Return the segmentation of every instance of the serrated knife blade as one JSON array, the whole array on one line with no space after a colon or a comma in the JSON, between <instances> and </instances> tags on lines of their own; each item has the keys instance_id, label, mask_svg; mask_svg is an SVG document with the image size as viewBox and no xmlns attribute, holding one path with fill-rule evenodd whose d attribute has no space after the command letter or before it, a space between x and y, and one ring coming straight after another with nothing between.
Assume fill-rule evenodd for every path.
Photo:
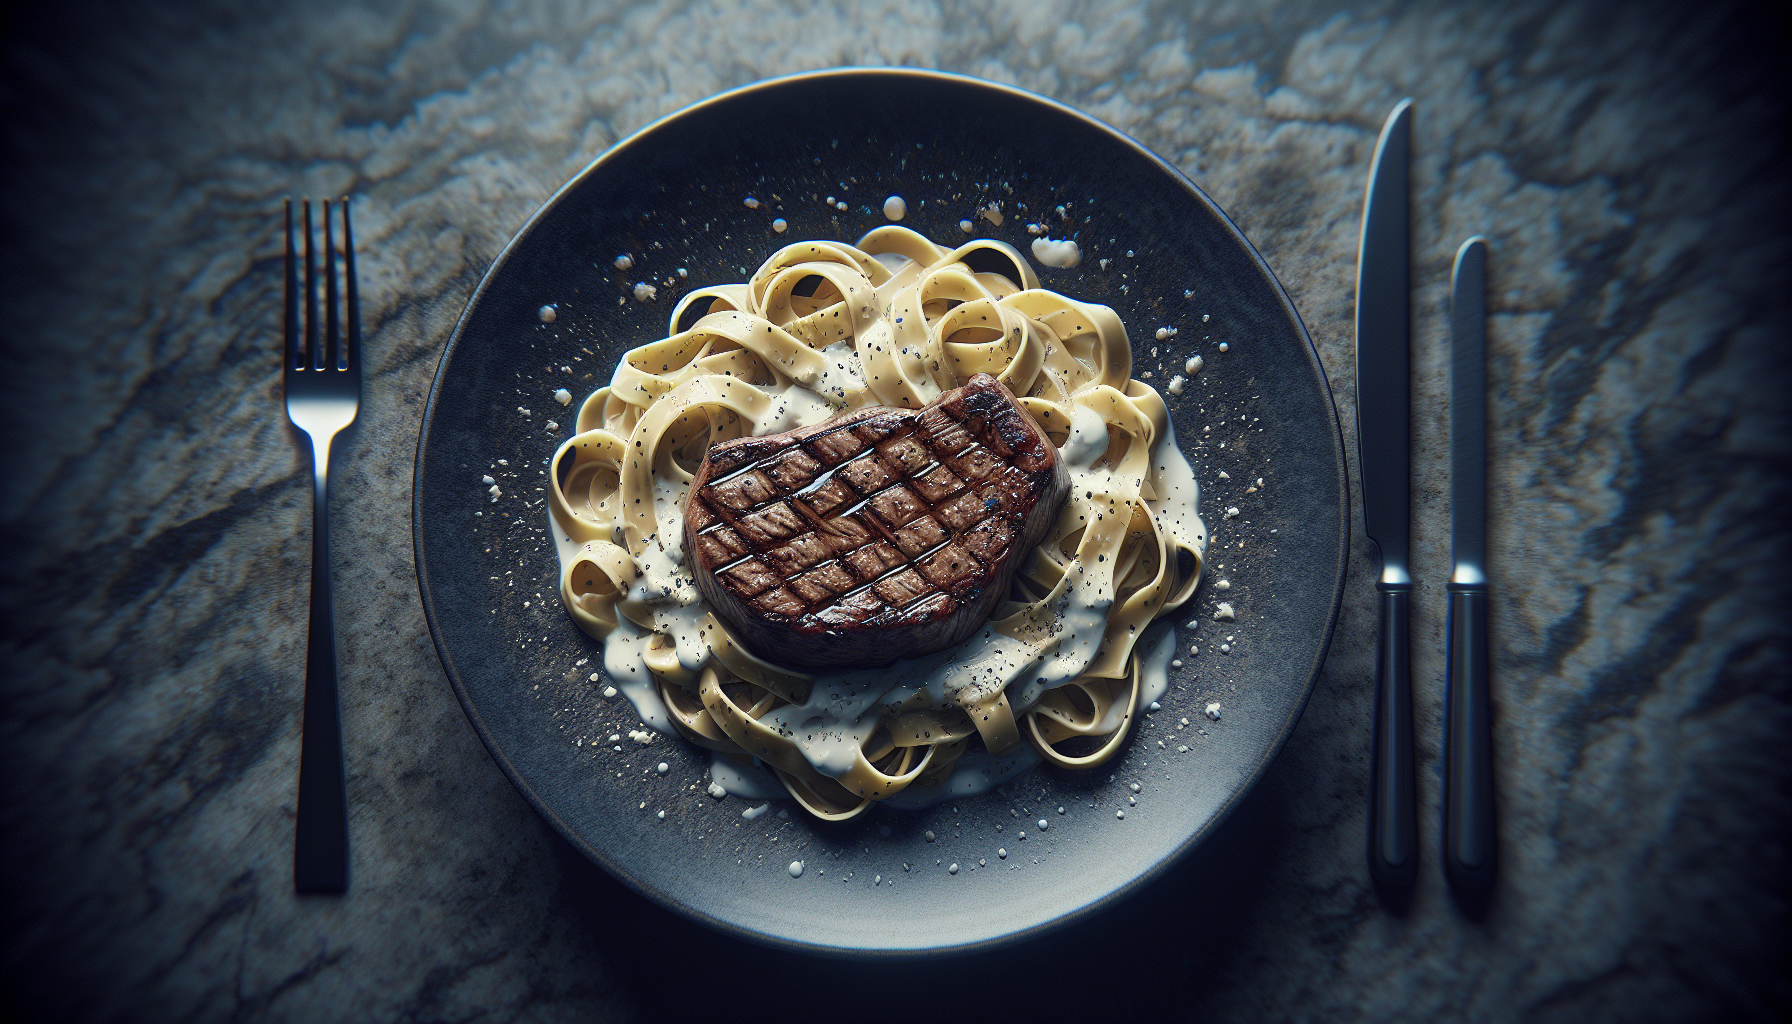
<instances>
[{"instance_id":1,"label":"serrated knife blade","mask_svg":"<svg viewBox=\"0 0 1792 1024\"><path fill-rule=\"evenodd\" d=\"M1388 116L1377 143L1366 192L1359 254L1355 317L1358 446L1365 529L1380 558L1375 700L1372 746L1368 846L1371 875L1382 886L1410 886L1416 877L1417 863L1410 672L1410 310L1409 180L1412 100L1402 100Z\"/></svg>"}]
</instances>

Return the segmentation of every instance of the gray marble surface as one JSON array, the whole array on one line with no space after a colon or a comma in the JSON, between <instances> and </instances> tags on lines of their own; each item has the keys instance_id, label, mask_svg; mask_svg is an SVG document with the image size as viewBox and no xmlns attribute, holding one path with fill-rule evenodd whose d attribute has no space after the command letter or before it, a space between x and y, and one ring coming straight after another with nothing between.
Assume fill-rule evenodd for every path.
<instances>
[{"instance_id":1,"label":"gray marble surface","mask_svg":"<svg viewBox=\"0 0 1792 1024\"><path fill-rule=\"evenodd\" d=\"M6 935L0 959L0 1011L24 1019L596 1019L832 1016L845 999L859 1016L1129 1014L1224 1019L1784 1019L1792 1010L1787 963L1788 710L1788 334L1784 79L1769 67L1773 22L1747 7L1558 5L898 3L805 7L726 1L626 6L569 3L128 6L5 12L0 323L4 440L0 751ZM1380 119L1401 95L1419 99L1415 147L1415 663L1423 836L1436 836L1443 588L1448 569L1445 289L1455 244L1476 231L1491 236L1492 517L1503 882L1483 918L1453 904L1431 847L1410 908L1395 913L1369 887L1362 851L1373 624L1369 549L1358 537L1347 601L1311 705L1270 775L1216 837L1145 894L1079 927L1013 949L929 967L824 963L715 936L641 900L577 855L536 816L487 757L445 681L418 607L409 526L411 470L421 408L443 344L479 277L525 217L595 154L642 124L720 89L790 71L857 63L940 67L1033 88L1112 122L1181 166L1235 218L1287 287L1327 365L1347 434L1354 428L1350 320L1362 186ZM370 373L358 425L339 448L334 542L355 887L342 899L295 898L289 879L311 519L306 458L279 411L277 203L285 194L355 195Z\"/></svg>"}]
</instances>

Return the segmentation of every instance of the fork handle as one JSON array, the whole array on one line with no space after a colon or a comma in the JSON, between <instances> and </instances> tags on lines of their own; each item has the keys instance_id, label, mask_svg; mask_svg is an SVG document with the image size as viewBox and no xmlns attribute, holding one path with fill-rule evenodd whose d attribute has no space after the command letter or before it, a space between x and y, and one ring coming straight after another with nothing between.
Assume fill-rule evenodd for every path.
<instances>
[{"instance_id":1,"label":"fork handle","mask_svg":"<svg viewBox=\"0 0 1792 1024\"><path fill-rule=\"evenodd\" d=\"M330 572L328 501L329 454L334 435L312 439L314 474L314 520L311 589L296 828L294 870L295 890L301 893L338 894L346 892L348 868L345 784L339 713Z\"/></svg>"}]
</instances>

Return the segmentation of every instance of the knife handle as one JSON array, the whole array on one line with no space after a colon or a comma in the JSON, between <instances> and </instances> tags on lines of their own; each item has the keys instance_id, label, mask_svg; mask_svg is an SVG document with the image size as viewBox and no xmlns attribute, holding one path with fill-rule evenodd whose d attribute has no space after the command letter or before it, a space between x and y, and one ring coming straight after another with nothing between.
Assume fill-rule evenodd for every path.
<instances>
[{"instance_id":1,"label":"knife handle","mask_svg":"<svg viewBox=\"0 0 1792 1024\"><path fill-rule=\"evenodd\" d=\"M1372 878L1383 886L1409 887L1416 878L1418 857L1415 816L1414 745L1411 710L1409 606L1411 593L1410 584L1378 584L1379 613L1370 797L1369 858Z\"/></svg>"},{"instance_id":2,"label":"knife handle","mask_svg":"<svg viewBox=\"0 0 1792 1024\"><path fill-rule=\"evenodd\" d=\"M1483 892L1491 885L1495 864L1495 819L1493 795L1488 616L1489 592L1484 584L1449 584L1446 670L1444 826L1444 857L1447 877L1454 888L1468 893Z\"/></svg>"}]
</instances>

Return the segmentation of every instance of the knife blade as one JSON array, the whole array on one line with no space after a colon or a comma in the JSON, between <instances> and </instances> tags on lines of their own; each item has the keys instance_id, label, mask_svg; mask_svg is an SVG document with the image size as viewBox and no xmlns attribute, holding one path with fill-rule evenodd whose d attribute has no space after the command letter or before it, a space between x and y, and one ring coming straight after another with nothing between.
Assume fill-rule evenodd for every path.
<instances>
[{"instance_id":1,"label":"knife blade","mask_svg":"<svg viewBox=\"0 0 1792 1024\"><path fill-rule=\"evenodd\" d=\"M1465 240L1456 255L1451 278L1451 479L1453 571L1448 587L1445 732L1444 847L1446 875L1458 893L1482 893L1491 885L1495 863L1495 830L1493 798L1486 525L1486 242L1480 235Z\"/></svg>"},{"instance_id":2,"label":"knife blade","mask_svg":"<svg viewBox=\"0 0 1792 1024\"><path fill-rule=\"evenodd\" d=\"M1409 557L1410 481L1410 310L1409 177L1412 101L1406 98L1390 112L1377 143L1366 192L1357 272L1356 319L1357 422L1365 530L1379 555L1376 693L1373 720L1368 846L1371 875L1382 886L1409 886L1416 877L1418 854L1416 835L1411 707L1409 606L1412 588Z\"/></svg>"}]
</instances>

